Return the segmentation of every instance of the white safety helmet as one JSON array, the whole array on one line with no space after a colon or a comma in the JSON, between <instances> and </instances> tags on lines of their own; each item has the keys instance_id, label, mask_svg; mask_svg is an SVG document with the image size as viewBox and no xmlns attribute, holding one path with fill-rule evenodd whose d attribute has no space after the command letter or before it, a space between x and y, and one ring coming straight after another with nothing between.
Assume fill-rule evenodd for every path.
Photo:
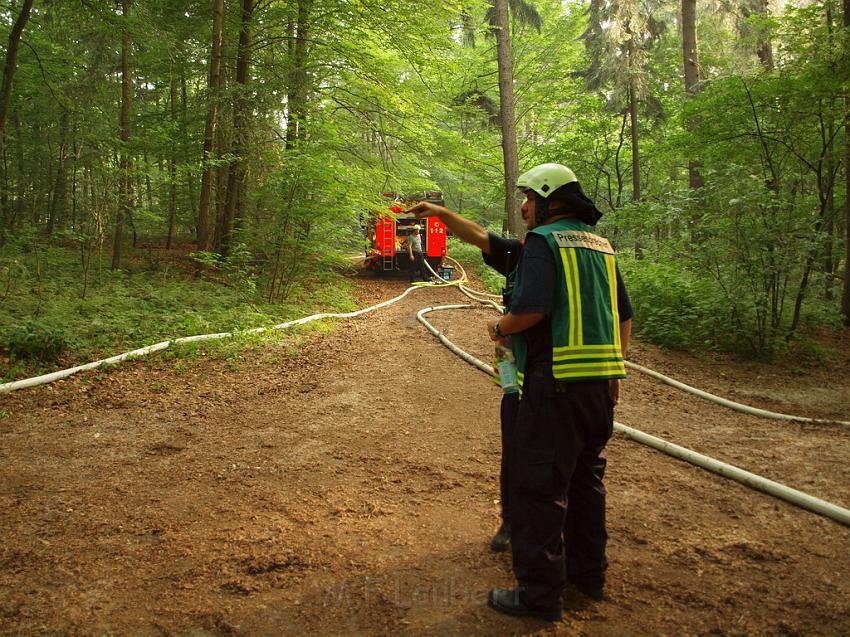
<instances>
[{"instance_id":1,"label":"white safety helmet","mask_svg":"<svg viewBox=\"0 0 850 637\"><path fill-rule=\"evenodd\" d=\"M532 190L544 199L559 188L567 184L579 181L571 169L563 165L555 163L545 163L534 167L521 175L517 180L517 188L523 191Z\"/></svg>"},{"instance_id":2,"label":"white safety helmet","mask_svg":"<svg viewBox=\"0 0 850 637\"><path fill-rule=\"evenodd\" d=\"M418 224L417 224L413 226L413 228L415 231L419 231L421 230L421 226Z\"/></svg>"}]
</instances>

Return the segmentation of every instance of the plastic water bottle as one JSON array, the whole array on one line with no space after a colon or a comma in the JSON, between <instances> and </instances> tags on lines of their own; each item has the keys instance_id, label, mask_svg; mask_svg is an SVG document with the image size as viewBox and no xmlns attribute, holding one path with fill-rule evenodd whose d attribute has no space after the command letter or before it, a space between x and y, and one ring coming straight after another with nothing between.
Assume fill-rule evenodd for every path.
<instances>
[{"instance_id":1,"label":"plastic water bottle","mask_svg":"<svg viewBox=\"0 0 850 637\"><path fill-rule=\"evenodd\" d=\"M496 357L500 383L504 393L515 393L519 390L516 363L512 351L504 345L496 343Z\"/></svg>"}]
</instances>

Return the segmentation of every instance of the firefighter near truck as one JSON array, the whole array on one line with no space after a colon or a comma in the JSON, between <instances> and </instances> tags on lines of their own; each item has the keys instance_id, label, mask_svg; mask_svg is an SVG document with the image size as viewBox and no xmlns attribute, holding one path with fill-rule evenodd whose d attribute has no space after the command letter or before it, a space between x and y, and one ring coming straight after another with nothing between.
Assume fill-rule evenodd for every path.
<instances>
[{"instance_id":1,"label":"firefighter near truck","mask_svg":"<svg viewBox=\"0 0 850 637\"><path fill-rule=\"evenodd\" d=\"M437 217L418 219L406 211L420 201L428 201L443 206L444 202L441 191L427 191L412 195L402 196L397 193L389 192L381 193L387 203L381 209L370 211L365 220L364 229L366 244L364 266L367 271L380 275L407 274L413 265L408 253L408 239L414 232L414 226L420 225L422 238L422 251L427 264L445 280L452 277L452 269L444 266L443 262L446 255L447 237L448 232L445 224Z\"/></svg>"}]
</instances>

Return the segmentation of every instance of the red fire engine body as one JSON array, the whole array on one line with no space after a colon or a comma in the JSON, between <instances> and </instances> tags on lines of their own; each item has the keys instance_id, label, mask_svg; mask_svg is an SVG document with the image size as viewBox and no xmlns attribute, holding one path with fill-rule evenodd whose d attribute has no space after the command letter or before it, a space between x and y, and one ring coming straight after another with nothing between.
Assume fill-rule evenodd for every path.
<instances>
[{"instance_id":1,"label":"red fire engine body","mask_svg":"<svg viewBox=\"0 0 850 637\"><path fill-rule=\"evenodd\" d=\"M415 224L421 226L422 249L426 260L433 269L438 270L446 253L447 227L438 217L428 217L424 219L417 219L404 211L419 201L425 200L444 206L442 192L430 191L402 198L394 193L383 193L389 204L385 210L372 212L366 222L366 250L365 267L371 271L382 273L401 271L407 272L411 263L408 251L407 238L413 233Z\"/></svg>"}]
</instances>

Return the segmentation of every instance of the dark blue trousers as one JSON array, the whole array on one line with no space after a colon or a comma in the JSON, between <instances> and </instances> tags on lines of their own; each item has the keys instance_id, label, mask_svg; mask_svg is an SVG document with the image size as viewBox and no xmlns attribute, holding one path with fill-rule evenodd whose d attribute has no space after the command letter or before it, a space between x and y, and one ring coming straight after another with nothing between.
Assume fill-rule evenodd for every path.
<instances>
[{"instance_id":1,"label":"dark blue trousers","mask_svg":"<svg viewBox=\"0 0 850 637\"><path fill-rule=\"evenodd\" d=\"M423 281L431 280L431 275L426 266L424 257L422 252L417 252L413 251L413 260L409 262L409 280L411 284L415 281L416 273L419 272Z\"/></svg>"},{"instance_id":2,"label":"dark blue trousers","mask_svg":"<svg viewBox=\"0 0 850 637\"><path fill-rule=\"evenodd\" d=\"M609 397L607 381L554 382L547 367L526 374L511 445L509 483L512 559L522 602L533 608L558 608L567 577L590 584L603 584L607 565L606 555L605 492L603 484L606 462L603 451L613 431L613 403Z\"/></svg>"}]
</instances>

